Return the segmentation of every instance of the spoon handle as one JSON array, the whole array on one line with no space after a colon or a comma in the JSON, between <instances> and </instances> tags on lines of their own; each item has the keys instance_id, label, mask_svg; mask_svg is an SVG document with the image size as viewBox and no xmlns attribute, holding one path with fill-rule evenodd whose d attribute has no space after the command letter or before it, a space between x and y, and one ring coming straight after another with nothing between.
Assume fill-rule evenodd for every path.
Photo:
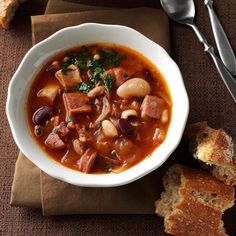
<instances>
[{"instance_id":1,"label":"spoon handle","mask_svg":"<svg viewBox=\"0 0 236 236\"><path fill-rule=\"evenodd\" d=\"M213 1L211 0L205 0L204 2L207 7L209 13L211 25L213 30L213 32L218 50L221 58L224 64L229 71L234 75L236 74L236 59L234 53L226 35L222 26L214 10L213 9Z\"/></svg>"},{"instance_id":2,"label":"spoon handle","mask_svg":"<svg viewBox=\"0 0 236 236\"><path fill-rule=\"evenodd\" d=\"M235 102L236 102L236 81L230 73L226 68L222 62L216 55L214 52L214 48L208 43L206 39L198 29L196 25L192 24L189 24L192 28L196 34L201 43L204 45L204 51L208 53L211 57L212 58L217 69L222 79Z\"/></svg>"}]
</instances>

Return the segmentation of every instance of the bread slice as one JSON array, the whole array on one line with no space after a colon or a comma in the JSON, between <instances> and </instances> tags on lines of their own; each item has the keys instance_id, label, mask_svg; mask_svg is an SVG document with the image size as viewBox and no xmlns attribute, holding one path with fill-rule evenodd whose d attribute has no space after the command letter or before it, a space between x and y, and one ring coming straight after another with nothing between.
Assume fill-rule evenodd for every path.
<instances>
[{"instance_id":1,"label":"bread slice","mask_svg":"<svg viewBox=\"0 0 236 236\"><path fill-rule=\"evenodd\" d=\"M161 199L157 200L155 204L156 208L156 213L164 218L165 232L176 235L186 235L191 236L200 235L204 236L217 235L226 235L221 218L224 211L234 205L234 189L232 186L228 186L217 180L207 172L202 170L197 170L178 164L174 164L167 172L163 179L163 183L165 191L161 194Z\"/></svg>"},{"instance_id":2,"label":"bread slice","mask_svg":"<svg viewBox=\"0 0 236 236\"><path fill-rule=\"evenodd\" d=\"M15 12L19 5L18 0L1 0L0 3L0 24L3 28L8 29L9 25L10 22L13 17Z\"/></svg>"},{"instance_id":3,"label":"bread slice","mask_svg":"<svg viewBox=\"0 0 236 236\"><path fill-rule=\"evenodd\" d=\"M187 127L186 132L189 138L189 147L190 151L193 155L193 157L199 160L205 164L210 166L212 175L223 182L228 185L236 185L236 142L222 129L213 129L208 126L207 122L198 122Z\"/></svg>"},{"instance_id":4,"label":"bread slice","mask_svg":"<svg viewBox=\"0 0 236 236\"><path fill-rule=\"evenodd\" d=\"M0 0L0 26L4 28L4 29L8 29L9 27L10 22L14 15L19 5L20 4L25 2L28 0Z\"/></svg>"}]
</instances>

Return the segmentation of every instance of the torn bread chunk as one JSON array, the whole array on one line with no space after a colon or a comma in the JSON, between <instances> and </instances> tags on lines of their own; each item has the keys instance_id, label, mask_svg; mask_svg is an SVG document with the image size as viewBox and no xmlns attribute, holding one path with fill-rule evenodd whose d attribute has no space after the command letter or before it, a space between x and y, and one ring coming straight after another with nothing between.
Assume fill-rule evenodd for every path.
<instances>
[{"instance_id":1,"label":"torn bread chunk","mask_svg":"<svg viewBox=\"0 0 236 236\"><path fill-rule=\"evenodd\" d=\"M188 126L186 133L189 139L189 147L190 151L193 155L193 157L197 159L206 165L210 166L212 175L223 182L228 185L236 185L236 142L222 129L213 129L208 126L207 122L199 122Z\"/></svg>"},{"instance_id":2,"label":"torn bread chunk","mask_svg":"<svg viewBox=\"0 0 236 236\"><path fill-rule=\"evenodd\" d=\"M19 5L19 1L17 0L1 0L0 3L0 27L1 25L4 29L8 29L9 27L10 22L13 17L15 12Z\"/></svg>"},{"instance_id":3,"label":"torn bread chunk","mask_svg":"<svg viewBox=\"0 0 236 236\"><path fill-rule=\"evenodd\" d=\"M234 200L234 189L232 186L228 186L217 180L208 173L202 170L197 170L177 164L174 164L167 172L163 179L163 183L165 191L161 194L161 199L157 200L155 204L156 208L156 213L164 218L165 232L175 235L185 235L192 236L199 235L203 236L218 235L226 235L221 218L224 211L233 206Z\"/></svg>"}]
</instances>

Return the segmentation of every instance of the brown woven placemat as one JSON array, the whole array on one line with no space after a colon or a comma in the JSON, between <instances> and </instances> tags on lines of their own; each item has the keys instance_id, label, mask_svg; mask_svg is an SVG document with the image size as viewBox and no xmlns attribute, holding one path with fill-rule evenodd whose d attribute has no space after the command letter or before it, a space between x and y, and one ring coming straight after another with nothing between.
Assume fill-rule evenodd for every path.
<instances>
[{"instance_id":1,"label":"brown woven placemat","mask_svg":"<svg viewBox=\"0 0 236 236\"><path fill-rule=\"evenodd\" d=\"M9 205L11 185L14 171L14 166L18 151L9 129L5 114L5 106L7 87L10 79L20 62L22 58L31 45L30 19L29 15L43 14L43 12L46 0L38 0L36 1L30 1L21 6L9 31L0 30L0 115L1 121L0 126L1 130L0 141L0 199L0 235L101 235L161 235L158 231L161 226L155 215L135 216L109 216L111 215L97 216L70 216L43 218L40 210L36 210L20 208L11 208ZM202 51L202 47L189 29L179 25L171 24L172 55L180 67L184 77L185 82L189 95L191 108L188 123L201 120L208 120L210 124L215 127L221 127L225 129L236 138L236 125L235 121L236 113L236 107L220 79L215 69L210 60ZM236 0L231 0L225 1L215 0L214 5L235 51L236 51ZM203 6L203 0L196 0L197 16L197 23L211 43L213 39L206 9ZM224 216L225 224L227 231L230 235L235 235L236 229L235 221L236 217L236 212L235 207L225 212ZM127 0L122 3L129 6L138 2ZM108 3L113 6L117 6L119 1L113 1L109 0ZM148 5L156 5L156 1L148 1ZM101 2L103 1L90 0L90 2Z\"/></svg>"}]
</instances>

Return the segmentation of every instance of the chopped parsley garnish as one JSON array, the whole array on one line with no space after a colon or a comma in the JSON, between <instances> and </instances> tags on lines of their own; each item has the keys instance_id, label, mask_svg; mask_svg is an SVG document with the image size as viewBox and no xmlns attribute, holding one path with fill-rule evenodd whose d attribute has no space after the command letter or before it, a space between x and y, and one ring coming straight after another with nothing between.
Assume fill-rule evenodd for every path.
<instances>
[{"instance_id":1,"label":"chopped parsley garnish","mask_svg":"<svg viewBox=\"0 0 236 236\"><path fill-rule=\"evenodd\" d=\"M73 64L77 65L80 70L85 70L86 68L86 62L83 60L79 59L74 61L76 62Z\"/></svg>"},{"instance_id":2,"label":"chopped parsley garnish","mask_svg":"<svg viewBox=\"0 0 236 236\"><path fill-rule=\"evenodd\" d=\"M94 71L94 78L96 79L101 78L103 73L104 73L105 69L102 67L95 67L93 73Z\"/></svg>"},{"instance_id":3,"label":"chopped parsley garnish","mask_svg":"<svg viewBox=\"0 0 236 236\"><path fill-rule=\"evenodd\" d=\"M104 84L107 90L110 91L112 90L115 80L115 79L108 74L107 74L103 81Z\"/></svg>"},{"instance_id":4,"label":"chopped parsley garnish","mask_svg":"<svg viewBox=\"0 0 236 236\"><path fill-rule=\"evenodd\" d=\"M120 55L113 49L112 48L111 52L107 52L107 51L101 49L100 51L99 49L99 55L100 55L104 62L104 66L106 67L115 66L119 66L121 64L121 60L122 60L127 56L125 55Z\"/></svg>"},{"instance_id":5,"label":"chopped parsley garnish","mask_svg":"<svg viewBox=\"0 0 236 236\"><path fill-rule=\"evenodd\" d=\"M74 63L71 63L70 59L68 62L67 60L67 62L63 64L62 69L62 73L66 75L67 75L68 69L68 67L72 64Z\"/></svg>"},{"instance_id":6,"label":"chopped parsley garnish","mask_svg":"<svg viewBox=\"0 0 236 236\"><path fill-rule=\"evenodd\" d=\"M102 77L103 72L104 74L105 69L102 62L102 59L97 59L99 60L88 60L87 63L87 67L92 70L93 74L93 78L91 79L96 80L100 80Z\"/></svg>"},{"instance_id":7,"label":"chopped parsley garnish","mask_svg":"<svg viewBox=\"0 0 236 236\"><path fill-rule=\"evenodd\" d=\"M94 86L95 85L93 81L88 81L86 82L80 83L77 85L78 91L84 93L88 93Z\"/></svg>"},{"instance_id":8,"label":"chopped parsley garnish","mask_svg":"<svg viewBox=\"0 0 236 236\"><path fill-rule=\"evenodd\" d=\"M63 64L62 69L62 73L66 75L68 71L68 67L72 64L76 65L81 70L86 70L86 64L88 59L92 58L92 55L87 46L82 46L78 52L70 51L66 52L66 56L67 56L70 58Z\"/></svg>"},{"instance_id":9,"label":"chopped parsley garnish","mask_svg":"<svg viewBox=\"0 0 236 236\"><path fill-rule=\"evenodd\" d=\"M82 46L79 51L74 52L72 51L67 52L66 55L70 58L62 65L62 72L66 75L68 71L68 67L72 64L76 65L81 71L86 71L90 69L92 73L92 77L90 77L88 81L78 84L77 88L78 92L87 93L94 87L97 81L102 81L106 89L109 91L112 89L115 81L115 79L109 75L104 76L104 72L109 68L118 66L121 64L121 60L127 56L125 55L120 55L113 49L109 51L106 51L102 49L98 51L100 58L96 60L93 60L93 56L88 47ZM128 77L127 72L123 77Z\"/></svg>"}]
</instances>

